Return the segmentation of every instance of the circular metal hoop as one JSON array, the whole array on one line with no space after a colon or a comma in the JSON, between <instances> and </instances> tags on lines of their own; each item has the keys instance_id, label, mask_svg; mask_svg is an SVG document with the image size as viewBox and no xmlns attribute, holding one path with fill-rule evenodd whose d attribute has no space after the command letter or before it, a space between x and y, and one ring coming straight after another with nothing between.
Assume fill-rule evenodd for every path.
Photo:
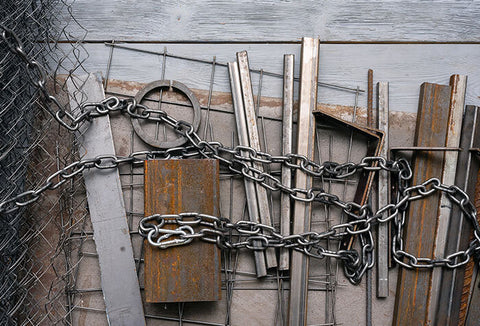
<instances>
[{"instance_id":1,"label":"circular metal hoop","mask_svg":"<svg viewBox=\"0 0 480 326\"><path fill-rule=\"evenodd\" d=\"M193 120L192 124L196 132L200 124L201 118L200 106L199 102L191 90L185 84L172 80L158 80L160 81L155 81L148 84L136 94L135 98L136 102L140 104L141 102L147 94L156 89L172 89L186 96L192 105L193 109ZM176 139L168 141L163 141L155 138L155 137L144 130L141 125L139 119L132 119L132 123L135 133L146 143L154 147L164 149L178 147L186 143L187 139L182 136L178 136Z\"/></svg>"}]
</instances>

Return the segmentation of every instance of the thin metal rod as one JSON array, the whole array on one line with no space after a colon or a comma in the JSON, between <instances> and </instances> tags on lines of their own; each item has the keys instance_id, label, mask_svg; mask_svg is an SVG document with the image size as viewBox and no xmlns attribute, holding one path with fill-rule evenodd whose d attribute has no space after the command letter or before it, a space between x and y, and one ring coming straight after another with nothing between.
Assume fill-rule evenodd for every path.
<instances>
[{"instance_id":1,"label":"thin metal rod","mask_svg":"<svg viewBox=\"0 0 480 326\"><path fill-rule=\"evenodd\" d=\"M120 49L128 50L147 54L158 55L163 55L163 52L134 48L117 44L113 44L107 42L103 44L109 47L116 47ZM356 93L357 91L362 93L366 90L343 86L330 83L320 82L317 81L317 86L331 88ZM166 56L173 58L202 63L208 64L212 64L212 61L208 60L184 56L176 55L170 53ZM283 78L283 74L274 73L263 70L263 73L267 76L279 78ZM262 69L250 69L251 72L256 73L260 73ZM217 62L216 65L227 67L227 63ZM294 81L300 81L302 77L294 77Z\"/></svg>"},{"instance_id":2,"label":"thin metal rod","mask_svg":"<svg viewBox=\"0 0 480 326\"><path fill-rule=\"evenodd\" d=\"M165 46L164 48L163 57L162 68L161 79L163 80L165 79L166 65L166 58L167 50ZM163 88L161 88L159 92L158 110L161 111L162 102L163 94ZM157 120L156 124L155 133L155 140L158 140L159 128L159 123ZM166 128L164 123L163 126L163 140L166 141Z\"/></svg>"},{"instance_id":3,"label":"thin metal rod","mask_svg":"<svg viewBox=\"0 0 480 326\"><path fill-rule=\"evenodd\" d=\"M236 61L228 64L230 82L232 93L232 97L235 114L235 120L237 125L237 129L239 144L245 146L249 146L248 133L246 119L243 113L244 110L241 90L240 77ZM245 190L247 201L249 219L254 222L260 223L259 211L256 197L255 184L246 178L244 179ZM260 251L254 251L256 270L257 277L263 277L267 275L264 253Z\"/></svg>"},{"instance_id":4,"label":"thin metal rod","mask_svg":"<svg viewBox=\"0 0 480 326\"><path fill-rule=\"evenodd\" d=\"M214 56L213 59L212 63L211 78L210 76L209 90L206 116L203 134L204 139L207 139L207 128L210 124L210 111L211 101L213 90L214 79L215 73L216 60L216 56ZM213 136L211 134L211 140L213 140Z\"/></svg>"},{"instance_id":5,"label":"thin metal rod","mask_svg":"<svg viewBox=\"0 0 480 326\"><path fill-rule=\"evenodd\" d=\"M249 146L256 150L261 150L257 122L256 118L252 86L249 68L248 56L246 51L237 52L237 59L243 102L243 106L248 135ZM268 199L267 190L259 184L255 184L257 200L261 223L269 226L273 226ZM273 268L278 266L274 248L268 248L265 252L267 268ZM263 172L263 167L259 162L254 162L253 167Z\"/></svg>"},{"instance_id":6,"label":"thin metal rod","mask_svg":"<svg viewBox=\"0 0 480 326\"><path fill-rule=\"evenodd\" d=\"M288 54L284 56L284 70L283 93L283 112L282 135L282 155L292 153L293 137L292 123L293 121L293 103L294 89L293 85L294 65L294 54ZM291 202L290 197L287 193L282 193L280 198L281 202L280 219L280 230L282 235L290 235L291 211ZM290 250L285 248L280 248L279 269L282 270L288 270L290 261ZM281 180L284 185L291 188L292 178L291 169L282 166L282 172Z\"/></svg>"},{"instance_id":7,"label":"thin metal rod","mask_svg":"<svg viewBox=\"0 0 480 326\"><path fill-rule=\"evenodd\" d=\"M115 47L115 40L113 40L111 44L112 44L112 46L109 52L109 56L107 66L104 82L103 84L105 91L107 90L109 77L110 76L111 64L112 66L113 51Z\"/></svg>"},{"instance_id":8,"label":"thin metal rod","mask_svg":"<svg viewBox=\"0 0 480 326\"><path fill-rule=\"evenodd\" d=\"M302 42L301 67L301 77L299 103L298 117L297 122L297 153L305 156L310 159L313 159L314 140L314 120L311 112L316 108L317 98L318 65L319 55L319 40L311 38L303 38ZM308 284L309 264L309 260L307 256L294 250L291 257L291 283L289 309L289 326L306 325L307 317ZM310 231L311 217L311 204L296 201L294 205L294 212L293 233L297 234ZM312 178L297 170L295 178L295 188L309 189L313 182Z\"/></svg>"},{"instance_id":9,"label":"thin metal rod","mask_svg":"<svg viewBox=\"0 0 480 326\"><path fill-rule=\"evenodd\" d=\"M380 223L378 226L377 241L378 242L377 247L377 298L383 298L388 297L389 291L389 278L388 274L389 256L389 226L385 223ZM378 113L377 117L379 130L384 131L384 143L380 153L381 157L389 158L389 82L379 82L377 85L377 105ZM378 191L377 195L378 207L383 207L388 204L390 196L389 177L387 171L379 171L378 178Z\"/></svg>"},{"instance_id":10,"label":"thin metal rod","mask_svg":"<svg viewBox=\"0 0 480 326\"><path fill-rule=\"evenodd\" d=\"M390 152L403 151L447 151L445 152L452 151L456 151L458 152L462 150L462 148L456 147L420 147L422 146L415 147L412 146L408 147L392 147L390 148Z\"/></svg>"}]
</instances>

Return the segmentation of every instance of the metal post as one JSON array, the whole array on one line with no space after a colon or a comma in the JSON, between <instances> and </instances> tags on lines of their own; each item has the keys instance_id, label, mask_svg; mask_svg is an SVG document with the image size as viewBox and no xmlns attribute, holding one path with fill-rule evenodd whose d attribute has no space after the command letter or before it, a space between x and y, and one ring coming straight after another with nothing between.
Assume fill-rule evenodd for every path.
<instances>
[{"instance_id":1,"label":"metal post","mask_svg":"<svg viewBox=\"0 0 480 326\"><path fill-rule=\"evenodd\" d=\"M380 223L378 228L377 269L377 297L384 298L388 296L389 290L388 270L389 260L389 228L387 223ZM379 155L388 159L389 151L389 82L378 82L377 85L378 126L379 130L384 132L384 144ZM389 175L387 171L381 170L378 175L378 207L383 207L388 204L390 196L389 193Z\"/></svg>"},{"instance_id":2,"label":"metal post","mask_svg":"<svg viewBox=\"0 0 480 326\"><path fill-rule=\"evenodd\" d=\"M293 117L293 100L294 78L294 54L288 54L284 56L284 69L283 92L283 109L282 132L282 154L284 155L292 152L293 132L292 133ZM291 202L289 194L283 193L281 194L280 229L282 235L290 235ZM289 249L282 248L280 252L279 270L288 270L290 258ZM292 179L291 170L282 166L282 184L288 187L291 187Z\"/></svg>"},{"instance_id":3,"label":"metal post","mask_svg":"<svg viewBox=\"0 0 480 326\"><path fill-rule=\"evenodd\" d=\"M241 90L239 71L236 62L229 62L228 66L230 82L232 93L233 105L235 114L235 118L239 140L239 144L243 146L249 146L248 137L248 132L245 119ZM257 223L260 223L258 208L254 183L246 178L244 178L244 182L249 216L250 220ZM254 253L257 277L263 277L267 275L264 253L260 251L255 251Z\"/></svg>"},{"instance_id":4,"label":"metal post","mask_svg":"<svg viewBox=\"0 0 480 326\"><path fill-rule=\"evenodd\" d=\"M314 138L314 120L311 112L316 108L317 96L317 90L319 47L319 40L311 38L303 38L302 42L301 65L301 72L299 106L297 122L297 153L313 160ZM291 282L289 310L289 325L294 326L298 326L305 325L307 320L307 309L309 260L307 256L297 251L293 251L291 259ZM294 214L293 233L298 234L309 231L311 222L311 205L307 203L296 201L294 205ZM311 187L313 179L297 169L295 177L295 188L307 189Z\"/></svg>"},{"instance_id":5,"label":"metal post","mask_svg":"<svg viewBox=\"0 0 480 326\"><path fill-rule=\"evenodd\" d=\"M258 151L261 150L257 125L257 118L255 112L255 108L248 60L247 51L237 52L237 59L241 88L241 92L243 99L243 106L248 134L249 146ZM261 223L266 225L273 226L272 222L268 200L267 190L259 184L255 184L256 190L256 197L258 201L258 205ZM270 248L265 251L267 268L272 268L277 267L277 261L274 248ZM263 166L259 162L254 162L253 167L263 172Z\"/></svg>"}]
</instances>

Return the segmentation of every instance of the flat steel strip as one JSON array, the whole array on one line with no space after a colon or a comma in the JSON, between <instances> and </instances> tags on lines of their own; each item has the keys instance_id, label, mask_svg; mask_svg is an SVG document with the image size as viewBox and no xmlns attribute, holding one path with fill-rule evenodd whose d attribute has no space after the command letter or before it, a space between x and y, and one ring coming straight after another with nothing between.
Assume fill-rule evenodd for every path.
<instances>
[{"instance_id":1,"label":"flat steel strip","mask_svg":"<svg viewBox=\"0 0 480 326\"><path fill-rule=\"evenodd\" d=\"M388 269L389 265L389 225L385 223L381 223L378 225L377 264L377 297L382 298L388 297L389 293L389 273ZM379 156L389 158L389 82L377 82L378 112L378 129L384 133L384 143ZM390 190L389 173L386 171L382 170L378 172L378 207L385 207L389 202L390 195L389 188Z\"/></svg>"},{"instance_id":2,"label":"flat steel strip","mask_svg":"<svg viewBox=\"0 0 480 326\"><path fill-rule=\"evenodd\" d=\"M241 91L239 71L236 62L229 62L228 66L230 82L232 93L232 97L238 136L240 146L249 146L248 132L246 120L243 107L243 101ZM255 185L253 181L244 178L244 183L248 212L250 221L260 223L260 218L257 201ZM267 275L265 256L263 252L259 251L254 251L256 274L257 277L263 277Z\"/></svg>"},{"instance_id":3,"label":"flat steel strip","mask_svg":"<svg viewBox=\"0 0 480 326\"><path fill-rule=\"evenodd\" d=\"M85 183L89 210L94 232L94 238L100 266L101 284L106 307L107 318L110 325L145 325L145 321L142 302L135 264L118 169L112 169L104 170L92 169L83 172ZM79 144L81 159L94 158L99 155L115 155L114 146L109 117L106 115L95 119L76 133ZM70 103L73 117L81 114L77 104L86 98L90 102L99 102L105 98L101 76L97 74L91 74L79 77L72 77L66 81L70 96Z\"/></svg>"},{"instance_id":4,"label":"flat steel strip","mask_svg":"<svg viewBox=\"0 0 480 326\"><path fill-rule=\"evenodd\" d=\"M319 52L319 40L311 38L303 38L302 42L301 61L299 107L297 121L297 143L296 150L298 154L303 155L310 159L313 159L314 147L314 119L312 113L315 110L317 101L317 87ZM309 260L307 256L297 251L293 251L291 257L291 277L290 284L289 320L288 325L293 326L297 326L306 325L307 319L308 282L309 268ZM294 235L310 231L311 221L311 204L298 201L294 203L293 231ZM295 188L308 189L312 186L312 178L297 170L295 176Z\"/></svg>"},{"instance_id":5,"label":"flat steel strip","mask_svg":"<svg viewBox=\"0 0 480 326\"><path fill-rule=\"evenodd\" d=\"M254 100L247 52L243 51L237 53L237 61L239 73L243 103L244 114L246 118L246 123L248 134L249 146L258 151L261 151L257 121L255 110ZM272 221L266 188L257 183L255 185L261 224L272 226ZM277 260L274 248L268 248L265 252L267 268L273 268L278 266ZM253 167L261 171L263 171L262 163L254 162Z\"/></svg>"},{"instance_id":6,"label":"flat steel strip","mask_svg":"<svg viewBox=\"0 0 480 326\"><path fill-rule=\"evenodd\" d=\"M283 97L282 141L282 154L284 155L292 152L293 138L293 111L294 89L294 54L285 54L284 59ZM281 200L280 217L280 230L282 235L290 235L291 213L291 199L289 195L283 192L280 199ZM279 267L280 270L288 270L290 261L290 250L285 248L280 248ZM291 169L282 166L281 177L282 184L288 187L291 187L292 181L292 176Z\"/></svg>"}]
</instances>

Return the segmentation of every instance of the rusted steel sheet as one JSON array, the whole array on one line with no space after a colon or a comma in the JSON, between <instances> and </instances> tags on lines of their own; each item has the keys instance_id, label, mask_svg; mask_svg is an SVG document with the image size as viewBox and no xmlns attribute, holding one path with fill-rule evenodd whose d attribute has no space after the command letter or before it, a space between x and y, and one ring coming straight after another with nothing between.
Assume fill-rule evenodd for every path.
<instances>
[{"instance_id":1,"label":"rusted steel sheet","mask_svg":"<svg viewBox=\"0 0 480 326\"><path fill-rule=\"evenodd\" d=\"M145 293L146 301L150 303L167 302L213 301L221 299L221 256L218 247L209 243L196 239L186 246L172 247L165 251L154 247L145 242ZM145 216L156 214L172 214L184 212L197 212L219 216L219 168L218 161L206 159L197 160L193 159L183 160L145 160Z\"/></svg>"},{"instance_id":2,"label":"rusted steel sheet","mask_svg":"<svg viewBox=\"0 0 480 326\"><path fill-rule=\"evenodd\" d=\"M414 146L445 146L446 142L450 103L450 86L427 83L421 85ZM433 321L428 319L428 305L432 274L430 270L401 268L399 272L394 313L393 325L431 325ZM418 257L433 257L435 234L439 209L440 194L436 193L419 201L412 201L406 218L404 234L404 250ZM443 171L444 152L431 152L423 151L413 153L413 171L412 184L418 184L430 178L441 176Z\"/></svg>"}]
</instances>

